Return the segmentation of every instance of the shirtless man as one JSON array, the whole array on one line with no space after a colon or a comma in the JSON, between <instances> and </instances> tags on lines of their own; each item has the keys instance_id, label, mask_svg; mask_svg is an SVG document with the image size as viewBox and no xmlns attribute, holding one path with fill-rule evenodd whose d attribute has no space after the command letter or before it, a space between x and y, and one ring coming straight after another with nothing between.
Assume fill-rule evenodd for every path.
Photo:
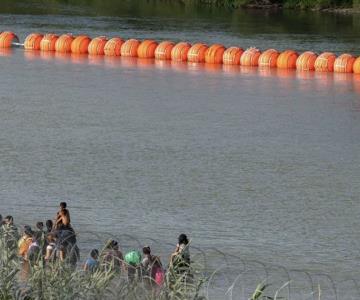
<instances>
[{"instance_id":1,"label":"shirtless man","mask_svg":"<svg viewBox=\"0 0 360 300\"><path fill-rule=\"evenodd\" d=\"M54 227L56 229L66 229L70 227L70 214L68 209L66 208L67 206L66 202L61 202L60 205L60 209L57 214Z\"/></svg>"},{"instance_id":2,"label":"shirtless man","mask_svg":"<svg viewBox=\"0 0 360 300\"><path fill-rule=\"evenodd\" d=\"M76 235L70 223L70 214L68 209L66 208L67 206L66 202L60 202L60 209L57 214L55 219L54 228L58 235L59 253L60 260L64 260L67 255L71 254L76 247Z\"/></svg>"}]
</instances>

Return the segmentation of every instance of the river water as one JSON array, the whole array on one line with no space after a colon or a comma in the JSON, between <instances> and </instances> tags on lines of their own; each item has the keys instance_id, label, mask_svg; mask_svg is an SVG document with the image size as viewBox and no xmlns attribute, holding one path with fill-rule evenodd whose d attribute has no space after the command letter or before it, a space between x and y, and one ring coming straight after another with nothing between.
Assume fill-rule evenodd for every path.
<instances>
[{"instance_id":1,"label":"river water","mask_svg":"<svg viewBox=\"0 0 360 300\"><path fill-rule=\"evenodd\" d=\"M2 214L12 214L18 223L28 224L54 217L59 201L67 201L72 215L72 223L81 236L82 249L88 251L106 233L117 236L126 251L127 235L137 237L140 244L149 243L166 256L176 242L177 234L187 232L194 245L220 261L216 249L240 257L245 261L259 261L292 269L308 270L312 274L325 273L338 282L359 278L360 184L360 78L352 75L308 73L247 68L163 63L145 60L46 54L15 49L9 52L1 51L0 64L0 201ZM189 9L180 5L159 7L154 4L144 12L135 9L99 10L77 6L56 5L48 12L40 5L28 6L6 2L0 10L0 30L13 30L23 40L28 33L37 31L97 35L194 41L217 42L230 46L288 49L360 53L357 17L288 12L281 13L247 12L229 12L218 9ZM150 241L150 237L165 244L160 245Z\"/></svg>"}]
</instances>

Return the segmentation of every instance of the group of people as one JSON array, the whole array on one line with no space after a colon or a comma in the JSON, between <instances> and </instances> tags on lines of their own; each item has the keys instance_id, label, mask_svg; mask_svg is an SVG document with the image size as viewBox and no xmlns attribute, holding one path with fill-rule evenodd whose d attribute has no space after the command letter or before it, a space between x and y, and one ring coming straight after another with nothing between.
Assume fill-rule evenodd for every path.
<instances>
[{"instance_id":1,"label":"group of people","mask_svg":"<svg viewBox=\"0 0 360 300\"><path fill-rule=\"evenodd\" d=\"M33 229L30 225L25 225L20 236L18 229L14 224L14 218L9 215L4 218L4 220L0 214L0 234L3 236L7 246L13 249L17 247L19 256L26 262L34 263L41 258L46 262L58 260L63 261L68 260L72 265L76 265L80 255L80 251L76 243L76 235L70 223L70 214L66 202L61 202L59 211L58 211L54 220L47 220L45 223L45 227L43 222L36 222L36 229Z\"/></svg>"},{"instance_id":2,"label":"group of people","mask_svg":"<svg viewBox=\"0 0 360 300\"><path fill-rule=\"evenodd\" d=\"M66 262L75 267L80 257L80 252L77 244L75 231L71 225L70 213L65 202L61 202L59 210L53 220L47 220L44 227L44 222L37 222L35 231L28 225L24 226L23 233L21 237L11 215L4 218L0 215L0 234L5 242L7 247L17 248L18 255L22 258L23 262L30 264L37 264L41 259L45 264L50 264L56 262ZM165 277L165 269L159 257L152 254L150 246L144 246L141 252L137 250L132 250L123 255L116 240L109 240L101 251L97 249L92 249L83 266L83 270L88 273L96 272L98 270L109 270L120 273L126 271L130 281L134 280L137 276L148 279L150 284L162 285ZM180 234L176 248L170 259L169 269L176 270L176 272L189 272L190 266L190 261L189 240L185 234Z\"/></svg>"}]
</instances>

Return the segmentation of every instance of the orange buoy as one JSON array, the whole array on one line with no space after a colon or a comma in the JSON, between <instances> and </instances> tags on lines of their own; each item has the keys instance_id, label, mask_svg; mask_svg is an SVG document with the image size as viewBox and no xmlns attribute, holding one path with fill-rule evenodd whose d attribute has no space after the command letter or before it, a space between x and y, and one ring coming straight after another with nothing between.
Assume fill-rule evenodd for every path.
<instances>
[{"instance_id":1,"label":"orange buoy","mask_svg":"<svg viewBox=\"0 0 360 300\"><path fill-rule=\"evenodd\" d=\"M75 38L70 34L62 34L57 40L55 44L55 50L56 52L65 53L70 53L71 51L71 45Z\"/></svg>"},{"instance_id":2,"label":"orange buoy","mask_svg":"<svg viewBox=\"0 0 360 300\"><path fill-rule=\"evenodd\" d=\"M187 58L188 62L201 63L205 62L205 54L208 48L209 47L205 44L201 43L197 43L193 45L192 45L187 54Z\"/></svg>"},{"instance_id":3,"label":"orange buoy","mask_svg":"<svg viewBox=\"0 0 360 300\"><path fill-rule=\"evenodd\" d=\"M191 47L191 46L189 43L185 42L180 42L173 47L171 53L171 59L174 61L187 61L187 56L188 52Z\"/></svg>"},{"instance_id":4,"label":"orange buoy","mask_svg":"<svg viewBox=\"0 0 360 300\"><path fill-rule=\"evenodd\" d=\"M360 74L360 57L358 57L355 61L353 65L353 72L356 74Z\"/></svg>"},{"instance_id":5,"label":"orange buoy","mask_svg":"<svg viewBox=\"0 0 360 300\"><path fill-rule=\"evenodd\" d=\"M320 54L315 61L315 71L326 72L333 72L334 68L334 63L336 59L336 55L330 52L325 52L321 54Z\"/></svg>"},{"instance_id":6,"label":"orange buoy","mask_svg":"<svg viewBox=\"0 0 360 300\"><path fill-rule=\"evenodd\" d=\"M12 33L14 32L5 31L0 34L0 48L10 48L14 42L17 43L19 42L19 39L16 34Z\"/></svg>"},{"instance_id":7,"label":"orange buoy","mask_svg":"<svg viewBox=\"0 0 360 300\"><path fill-rule=\"evenodd\" d=\"M277 66L277 60L280 53L277 50L273 49L269 49L265 51L259 56L259 58L258 63L259 67L264 67L273 68Z\"/></svg>"},{"instance_id":8,"label":"orange buoy","mask_svg":"<svg viewBox=\"0 0 360 300\"><path fill-rule=\"evenodd\" d=\"M317 58L317 56L314 52L308 51L307 51L303 53L297 58L296 65L296 69L300 71L314 71L315 69L315 62Z\"/></svg>"},{"instance_id":9,"label":"orange buoy","mask_svg":"<svg viewBox=\"0 0 360 300\"><path fill-rule=\"evenodd\" d=\"M205 62L207 63L218 64L222 64L223 60L223 55L226 49L223 45L219 44L214 44L207 49L205 55Z\"/></svg>"},{"instance_id":10,"label":"orange buoy","mask_svg":"<svg viewBox=\"0 0 360 300\"><path fill-rule=\"evenodd\" d=\"M88 53L88 47L91 41L90 37L89 37L85 35L81 35L79 36L78 36L72 41L71 46L71 52L75 54L84 54Z\"/></svg>"},{"instance_id":11,"label":"orange buoy","mask_svg":"<svg viewBox=\"0 0 360 300\"><path fill-rule=\"evenodd\" d=\"M341 73L352 73L353 71L353 66L355 61L355 57L354 57L350 54L343 54L336 58L336 59L334 63L334 72Z\"/></svg>"},{"instance_id":12,"label":"orange buoy","mask_svg":"<svg viewBox=\"0 0 360 300\"><path fill-rule=\"evenodd\" d=\"M240 61L240 65L245 66L258 66L258 61L261 54L260 50L256 48L252 47L250 49L249 47L246 51L245 50L241 56Z\"/></svg>"},{"instance_id":13,"label":"orange buoy","mask_svg":"<svg viewBox=\"0 0 360 300\"><path fill-rule=\"evenodd\" d=\"M140 41L139 41L135 39L129 39L122 44L121 49L121 56L130 57L137 57L137 51L140 44Z\"/></svg>"},{"instance_id":14,"label":"orange buoy","mask_svg":"<svg viewBox=\"0 0 360 300\"><path fill-rule=\"evenodd\" d=\"M105 36L100 36L92 39L88 46L88 53L91 55L104 55L104 49L106 44L108 40Z\"/></svg>"},{"instance_id":15,"label":"orange buoy","mask_svg":"<svg viewBox=\"0 0 360 300\"><path fill-rule=\"evenodd\" d=\"M298 53L292 50L284 50L278 57L277 62L277 66L278 68L287 69L295 69L296 67L296 61L299 55L298 54Z\"/></svg>"},{"instance_id":16,"label":"orange buoy","mask_svg":"<svg viewBox=\"0 0 360 300\"><path fill-rule=\"evenodd\" d=\"M171 52L175 44L173 42L169 41L164 41L160 43L159 44L155 50L155 59L160 60L170 60L171 58Z\"/></svg>"},{"instance_id":17,"label":"orange buoy","mask_svg":"<svg viewBox=\"0 0 360 300\"><path fill-rule=\"evenodd\" d=\"M55 51L55 46L56 42L58 39L59 38L58 35L50 33L49 34L45 34L43 38L40 43L40 50L45 51Z\"/></svg>"},{"instance_id":18,"label":"orange buoy","mask_svg":"<svg viewBox=\"0 0 360 300\"><path fill-rule=\"evenodd\" d=\"M158 44L156 41L152 40L144 40L139 46L137 50L137 54L139 58L154 58L155 56L155 49L157 48Z\"/></svg>"},{"instance_id":19,"label":"orange buoy","mask_svg":"<svg viewBox=\"0 0 360 300\"><path fill-rule=\"evenodd\" d=\"M224 51L223 56L223 64L228 65L239 65L240 63L240 58L244 51L242 48L236 47L230 47Z\"/></svg>"},{"instance_id":20,"label":"orange buoy","mask_svg":"<svg viewBox=\"0 0 360 300\"><path fill-rule=\"evenodd\" d=\"M121 47L124 42L121 38L117 37L116 37L107 41L104 47L104 54L107 56L120 56L121 54Z\"/></svg>"},{"instance_id":21,"label":"orange buoy","mask_svg":"<svg viewBox=\"0 0 360 300\"><path fill-rule=\"evenodd\" d=\"M39 33L30 33L26 38L24 42L24 48L28 50L40 50L40 45L42 38L43 40L43 35Z\"/></svg>"}]
</instances>

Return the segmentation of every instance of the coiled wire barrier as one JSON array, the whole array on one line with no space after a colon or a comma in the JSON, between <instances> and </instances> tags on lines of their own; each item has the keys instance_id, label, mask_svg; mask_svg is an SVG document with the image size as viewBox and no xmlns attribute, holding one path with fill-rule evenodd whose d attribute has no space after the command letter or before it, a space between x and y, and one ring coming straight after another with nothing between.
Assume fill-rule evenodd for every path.
<instances>
[{"instance_id":1,"label":"coiled wire barrier","mask_svg":"<svg viewBox=\"0 0 360 300\"><path fill-rule=\"evenodd\" d=\"M200 249L191 242L191 260L201 267L201 272L207 279L203 292L207 299L212 300L225 299L229 300L238 299L249 299L259 283L266 287L264 292L265 298L260 299L314 300L360 300L360 281L356 278L350 278L335 279L329 274L314 272L304 269L289 269L281 265L267 264L259 260L249 259L231 254L225 253L215 248ZM107 240L112 239L117 240L124 252L131 250L141 250L143 246L149 245L153 253L160 256L165 267L168 262L168 258L174 249L174 244L147 237L141 238L128 234L116 234L87 232L81 231L77 236L83 259L92 248L101 248Z\"/></svg>"}]
</instances>

